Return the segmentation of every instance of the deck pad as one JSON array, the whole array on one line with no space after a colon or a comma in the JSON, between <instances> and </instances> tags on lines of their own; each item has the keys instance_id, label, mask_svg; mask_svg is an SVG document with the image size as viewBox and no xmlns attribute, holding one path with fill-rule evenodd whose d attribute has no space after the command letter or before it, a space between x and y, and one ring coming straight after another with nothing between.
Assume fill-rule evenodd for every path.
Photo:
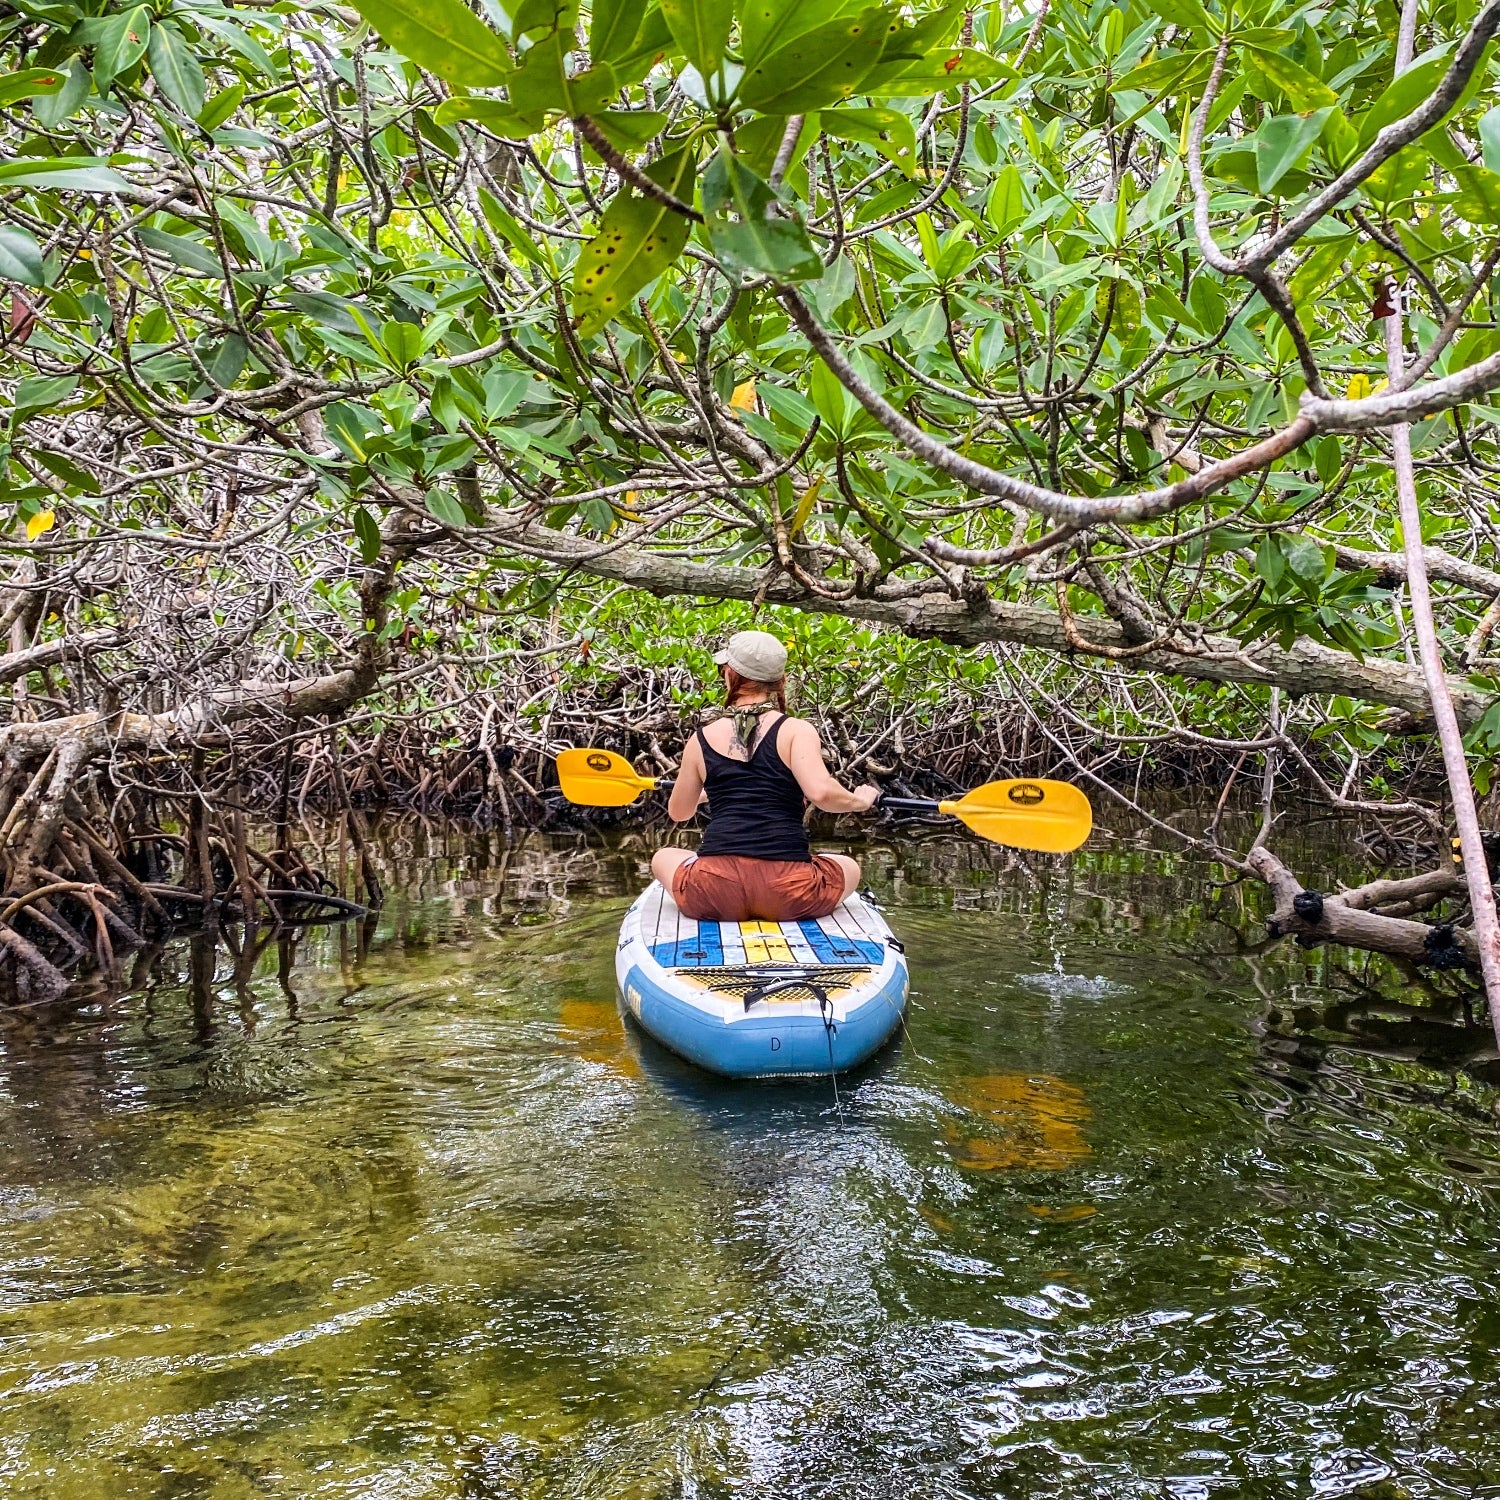
<instances>
[{"instance_id":1,"label":"deck pad","mask_svg":"<svg viewBox=\"0 0 1500 1500\"><path fill-rule=\"evenodd\" d=\"M882 930L869 925L862 913L844 903L826 918L779 922L761 921L733 922L699 921L684 915L659 885L648 895L641 913L641 935L650 953L661 967L677 971L786 965L815 965L826 968L863 967L880 964L886 956Z\"/></svg>"}]
</instances>

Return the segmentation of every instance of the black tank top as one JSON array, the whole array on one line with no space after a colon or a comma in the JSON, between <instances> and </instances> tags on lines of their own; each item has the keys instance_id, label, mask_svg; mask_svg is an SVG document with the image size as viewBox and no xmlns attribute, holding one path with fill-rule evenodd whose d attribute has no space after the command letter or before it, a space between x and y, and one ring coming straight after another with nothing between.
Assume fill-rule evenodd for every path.
<instances>
[{"instance_id":1,"label":"black tank top","mask_svg":"<svg viewBox=\"0 0 1500 1500\"><path fill-rule=\"evenodd\" d=\"M747 761L738 761L714 749L701 729L696 732L705 763L705 788L709 801L709 823L700 843L698 855L732 855L774 861L810 862L810 844L802 820L806 801L796 779L777 751L779 733L786 720L783 715L762 736Z\"/></svg>"}]
</instances>

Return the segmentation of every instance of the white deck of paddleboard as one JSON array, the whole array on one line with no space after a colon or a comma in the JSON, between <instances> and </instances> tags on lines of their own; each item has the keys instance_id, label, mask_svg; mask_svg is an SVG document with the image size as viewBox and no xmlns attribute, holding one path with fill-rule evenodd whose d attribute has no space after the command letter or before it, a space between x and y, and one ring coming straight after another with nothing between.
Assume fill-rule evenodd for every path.
<instances>
[{"instance_id":1,"label":"white deck of paddleboard","mask_svg":"<svg viewBox=\"0 0 1500 1500\"><path fill-rule=\"evenodd\" d=\"M653 882L631 908L621 928L618 971L627 1001L639 1016L639 1000L625 984L630 966L638 963L651 978L694 1006L730 1021L746 1016L743 981L790 979L799 975L818 980L840 1018L880 990L903 960L880 913L858 895L851 896L827 917L784 922L702 922L682 914L660 883ZM821 1014L811 991L793 990L768 1001L781 1011Z\"/></svg>"},{"instance_id":2,"label":"white deck of paddleboard","mask_svg":"<svg viewBox=\"0 0 1500 1500\"><path fill-rule=\"evenodd\" d=\"M662 886L654 883L640 906L640 936L658 963L665 969L732 968L794 963L812 966L847 967L878 965L883 959L888 928L863 900L842 903L831 915L817 920L724 922L699 920L683 915Z\"/></svg>"}]
</instances>

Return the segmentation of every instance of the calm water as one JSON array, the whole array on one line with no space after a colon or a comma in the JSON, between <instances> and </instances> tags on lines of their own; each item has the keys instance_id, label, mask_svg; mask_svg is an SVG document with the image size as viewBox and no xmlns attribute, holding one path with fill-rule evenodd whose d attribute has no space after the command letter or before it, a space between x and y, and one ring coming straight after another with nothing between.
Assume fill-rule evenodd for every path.
<instances>
[{"instance_id":1,"label":"calm water","mask_svg":"<svg viewBox=\"0 0 1500 1500\"><path fill-rule=\"evenodd\" d=\"M1399 1031L1405 1001L1359 965L1286 950L1241 954L1257 924L1209 872L1104 836L1074 865L1012 866L973 843L873 850L873 884L911 955L915 997L908 1036L834 1097L828 1085L729 1086L698 1075L624 1029L613 1004L612 952L619 916L642 880L646 845L534 839L507 854L496 841L411 824L385 839L393 895L378 923L239 954L176 943L124 995L72 1012L0 1017L0 1490L6 1497L783 1497L1500 1495L1500 1174L1494 1091L1469 1075L1409 1060L1432 1047ZM1440 1031L1484 1052L1452 1006ZM1357 1036L1323 1024L1328 1009L1369 1022Z\"/></svg>"}]
</instances>

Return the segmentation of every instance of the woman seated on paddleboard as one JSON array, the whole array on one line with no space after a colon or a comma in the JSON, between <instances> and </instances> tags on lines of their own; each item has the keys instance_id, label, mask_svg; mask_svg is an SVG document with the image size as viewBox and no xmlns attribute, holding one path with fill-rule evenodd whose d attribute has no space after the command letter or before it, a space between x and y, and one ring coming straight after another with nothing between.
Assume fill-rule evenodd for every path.
<instances>
[{"instance_id":1,"label":"woman seated on paddleboard","mask_svg":"<svg viewBox=\"0 0 1500 1500\"><path fill-rule=\"evenodd\" d=\"M812 853L803 819L806 802L829 813L867 812L880 794L872 784L848 791L825 768L819 734L811 724L787 715L784 682L787 651L773 636L759 630L736 633L716 657L726 689L727 709L697 730L686 746L667 810L679 822L693 818L706 791L710 821L696 853L667 847L654 855L651 869L685 915L706 921L793 920L826 916L860 883L860 865L851 857Z\"/></svg>"}]
</instances>

